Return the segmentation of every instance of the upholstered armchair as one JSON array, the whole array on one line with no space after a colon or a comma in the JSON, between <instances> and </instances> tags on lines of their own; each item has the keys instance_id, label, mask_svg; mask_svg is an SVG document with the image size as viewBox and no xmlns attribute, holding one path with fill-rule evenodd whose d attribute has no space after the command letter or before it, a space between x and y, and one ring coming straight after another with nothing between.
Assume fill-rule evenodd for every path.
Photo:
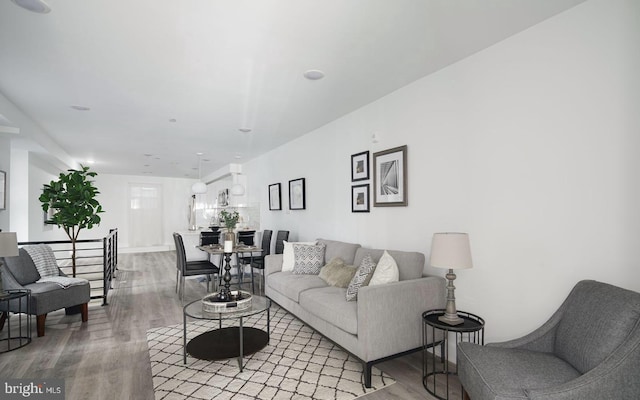
<instances>
[{"instance_id":1,"label":"upholstered armchair","mask_svg":"<svg viewBox=\"0 0 640 400\"><path fill-rule=\"evenodd\" d=\"M530 334L515 340L483 346L460 342L457 347L458 371L460 380L470 400L507 399L526 399L565 400L640 399L640 293L594 281L581 281L574 288L561 306L546 323Z\"/></svg>"},{"instance_id":2,"label":"upholstered armchair","mask_svg":"<svg viewBox=\"0 0 640 400\"><path fill-rule=\"evenodd\" d=\"M64 308L70 308L76 306L80 306L82 322L86 322L88 318L88 303L90 299L90 288L88 280L75 278L66 278L65 274L56 265L52 266L57 272L57 277L52 278L48 281L43 281L31 257L24 248L20 248L18 257L4 257L0 266L0 272L4 289L31 289L31 298L29 314L36 316L37 333L38 337L44 336L46 316L50 312ZM9 307L0 310L0 329L2 329L8 312L15 312L18 308L18 302L10 302ZM26 305L22 304L22 310L26 309Z\"/></svg>"}]
</instances>

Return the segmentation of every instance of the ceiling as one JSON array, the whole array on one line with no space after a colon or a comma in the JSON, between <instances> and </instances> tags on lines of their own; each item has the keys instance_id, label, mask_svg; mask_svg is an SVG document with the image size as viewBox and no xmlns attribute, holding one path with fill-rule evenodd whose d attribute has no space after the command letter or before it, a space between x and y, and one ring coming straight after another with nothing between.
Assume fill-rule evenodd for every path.
<instances>
[{"instance_id":1,"label":"ceiling","mask_svg":"<svg viewBox=\"0 0 640 400\"><path fill-rule=\"evenodd\" d=\"M81 163L94 160L93 169L100 173L185 177L198 177L196 152L202 152L202 176L232 163L242 163L315 129L420 78L494 44L585 0L173 0L46 0L52 12L36 15L7 0L0 2L0 93L40 126L66 153ZM308 69L320 69L327 75L321 80L307 80L302 75ZM22 129L17 137L38 140L28 130ZM87 111L75 110L72 106L89 107ZM239 128L251 128L250 133L240 133Z\"/></svg>"}]
</instances>

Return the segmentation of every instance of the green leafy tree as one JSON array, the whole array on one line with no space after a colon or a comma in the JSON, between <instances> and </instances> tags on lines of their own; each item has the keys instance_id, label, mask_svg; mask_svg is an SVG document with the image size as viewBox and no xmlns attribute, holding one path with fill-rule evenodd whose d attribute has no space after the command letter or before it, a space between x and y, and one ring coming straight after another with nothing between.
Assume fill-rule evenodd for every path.
<instances>
[{"instance_id":1,"label":"green leafy tree","mask_svg":"<svg viewBox=\"0 0 640 400\"><path fill-rule=\"evenodd\" d=\"M70 169L66 173L60 173L59 179L44 185L43 191L39 199L46 214L52 208L53 213L51 218L45 221L46 224L56 225L64 229L72 244L72 275L76 277L76 241L81 230L85 228L90 229L99 224L101 219L99 214L103 212L102 207L95 198L100 193L89 178L97 176L96 172L89 172L89 167L81 166L81 170Z\"/></svg>"}]
</instances>

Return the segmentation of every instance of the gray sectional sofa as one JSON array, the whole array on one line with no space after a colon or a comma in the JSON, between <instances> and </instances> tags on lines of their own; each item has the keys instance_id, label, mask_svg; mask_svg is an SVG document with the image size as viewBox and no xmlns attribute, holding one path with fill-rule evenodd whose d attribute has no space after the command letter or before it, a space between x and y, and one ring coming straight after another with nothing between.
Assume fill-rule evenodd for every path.
<instances>
[{"instance_id":1,"label":"gray sectional sofa","mask_svg":"<svg viewBox=\"0 0 640 400\"><path fill-rule=\"evenodd\" d=\"M283 254L270 255L265 258L266 296L326 337L355 356L363 362L365 387L371 387L371 368L374 363L421 349L423 343L421 313L429 309L445 308L445 280L441 277L422 277L425 258L422 253L387 250L399 267L399 282L375 286L363 286L358 292L357 301L346 301L346 289L330 286L317 275L302 275L282 270ZM325 263L338 256L348 264L357 266L368 253L376 263L385 250L363 248L358 244L319 239L318 244L325 243ZM434 343L433 339L429 338L427 343Z\"/></svg>"}]
</instances>

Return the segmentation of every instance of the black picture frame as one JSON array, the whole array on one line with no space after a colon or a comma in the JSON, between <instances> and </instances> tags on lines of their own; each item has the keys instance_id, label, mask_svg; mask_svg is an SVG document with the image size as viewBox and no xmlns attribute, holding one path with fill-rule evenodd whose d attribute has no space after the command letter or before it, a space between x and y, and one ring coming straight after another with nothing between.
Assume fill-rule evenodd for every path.
<instances>
[{"instance_id":1,"label":"black picture frame","mask_svg":"<svg viewBox=\"0 0 640 400\"><path fill-rule=\"evenodd\" d=\"M6 208L6 189L7 185L6 176L6 172L4 171L0 171L0 210L5 210Z\"/></svg>"},{"instance_id":2,"label":"black picture frame","mask_svg":"<svg viewBox=\"0 0 640 400\"><path fill-rule=\"evenodd\" d=\"M405 145L374 153L373 155L374 173L374 207L403 206L408 206L407 153L407 146Z\"/></svg>"},{"instance_id":3,"label":"black picture frame","mask_svg":"<svg viewBox=\"0 0 640 400\"><path fill-rule=\"evenodd\" d=\"M306 207L306 198L305 190L306 192L305 183L305 178L297 178L299 179L289 180L289 210L304 210Z\"/></svg>"},{"instance_id":4,"label":"black picture frame","mask_svg":"<svg viewBox=\"0 0 640 400\"><path fill-rule=\"evenodd\" d=\"M268 186L269 200L269 210L282 210L281 197L281 183L276 183Z\"/></svg>"},{"instance_id":5,"label":"black picture frame","mask_svg":"<svg viewBox=\"0 0 640 400\"><path fill-rule=\"evenodd\" d=\"M351 155L351 181L353 182L365 180L369 180L369 151L362 152Z\"/></svg>"},{"instance_id":6,"label":"black picture frame","mask_svg":"<svg viewBox=\"0 0 640 400\"><path fill-rule=\"evenodd\" d=\"M370 212L370 184L352 185L352 212Z\"/></svg>"}]
</instances>

